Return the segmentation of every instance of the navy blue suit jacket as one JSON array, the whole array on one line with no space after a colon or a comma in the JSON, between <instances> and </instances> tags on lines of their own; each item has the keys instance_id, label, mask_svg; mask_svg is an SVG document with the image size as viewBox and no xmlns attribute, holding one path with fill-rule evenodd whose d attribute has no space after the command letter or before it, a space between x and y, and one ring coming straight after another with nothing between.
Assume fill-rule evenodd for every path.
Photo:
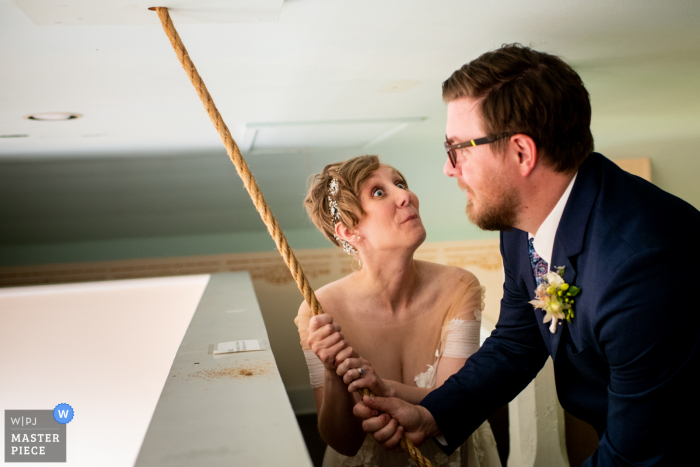
<instances>
[{"instance_id":1,"label":"navy blue suit jacket","mask_svg":"<svg viewBox=\"0 0 700 467\"><path fill-rule=\"evenodd\" d=\"M581 166L556 233L551 266L565 266L564 280L581 288L572 322L562 324L554 335L543 322L544 312L530 305L536 285L528 254L528 233L516 229L501 233L501 250L505 272L504 292L497 327L478 352L468 359L464 367L420 403L431 412L449 445L444 450L452 453L491 413L514 398L537 374L549 356L553 357L558 398L565 410L595 427L600 439L599 448L585 465L680 465L696 449L698 406L694 378L699 374L700 312L697 271L700 261L700 212L691 205L624 171L600 154L592 153Z\"/></svg>"}]
</instances>

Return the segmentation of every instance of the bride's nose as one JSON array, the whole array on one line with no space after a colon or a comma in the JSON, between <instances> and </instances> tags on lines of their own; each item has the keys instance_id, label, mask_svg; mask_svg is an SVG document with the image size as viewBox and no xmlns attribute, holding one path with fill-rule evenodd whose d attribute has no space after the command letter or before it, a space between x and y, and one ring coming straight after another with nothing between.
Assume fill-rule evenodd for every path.
<instances>
[{"instance_id":1,"label":"bride's nose","mask_svg":"<svg viewBox=\"0 0 700 467\"><path fill-rule=\"evenodd\" d=\"M408 190L398 189L399 193L397 196L397 203L400 207L404 207L408 206L411 202L410 192L406 191Z\"/></svg>"}]
</instances>

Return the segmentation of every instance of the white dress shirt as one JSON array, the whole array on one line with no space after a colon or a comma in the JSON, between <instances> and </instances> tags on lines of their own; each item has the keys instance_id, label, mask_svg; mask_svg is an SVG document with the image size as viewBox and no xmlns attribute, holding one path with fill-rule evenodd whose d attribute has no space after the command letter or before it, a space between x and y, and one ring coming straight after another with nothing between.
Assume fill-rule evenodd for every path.
<instances>
[{"instance_id":1,"label":"white dress shirt","mask_svg":"<svg viewBox=\"0 0 700 467\"><path fill-rule=\"evenodd\" d=\"M541 225L535 235L529 234L527 239L534 238L533 245L535 250L539 256L548 263L548 270L552 260L553 246L557 230L565 207L577 176L577 172L570 182L565 191L555 206Z\"/></svg>"}]
</instances>

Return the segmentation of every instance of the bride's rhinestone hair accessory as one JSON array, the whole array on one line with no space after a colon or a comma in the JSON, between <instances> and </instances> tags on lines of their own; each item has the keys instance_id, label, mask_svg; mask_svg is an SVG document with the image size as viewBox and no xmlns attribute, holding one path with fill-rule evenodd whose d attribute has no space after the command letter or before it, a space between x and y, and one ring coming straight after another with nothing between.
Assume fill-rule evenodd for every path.
<instances>
[{"instance_id":1,"label":"bride's rhinestone hair accessory","mask_svg":"<svg viewBox=\"0 0 700 467\"><path fill-rule=\"evenodd\" d=\"M338 193L338 180L334 177L329 184L329 193L334 196Z\"/></svg>"},{"instance_id":2,"label":"bride's rhinestone hair accessory","mask_svg":"<svg viewBox=\"0 0 700 467\"><path fill-rule=\"evenodd\" d=\"M339 188L338 179L334 178L330 180L328 191L329 195L327 199L329 207L329 212L334 225L335 226L341 220L340 213L337 201L332 197L338 194ZM343 248L345 252L351 255L357 254L358 252L351 244L337 235L333 236Z\"/></svg>"},{"instance_id":3,"label":"bride's rhinestone hair accessory","mask_svg":"<svg viewBox=\"0 0 700 467\"><path fill-rule=\"evenodd\" d=\"M335 239L340 243L343 248L343 249L347 254L352 255L357 254L358 252L351 244L337 235L334 235Z\"/></svg>"},{"instance_id":4,"label":"bride's rhinestone hair accessory","mask_svg":"<svg viewBox=\"0 0 700 467\"><path fill-rule=\"evenodd\" d=\"M330 195L328 198L329 210L331 217L335 226L340 220L340 211L337 203Z\"/></svg>"}]
</instances>

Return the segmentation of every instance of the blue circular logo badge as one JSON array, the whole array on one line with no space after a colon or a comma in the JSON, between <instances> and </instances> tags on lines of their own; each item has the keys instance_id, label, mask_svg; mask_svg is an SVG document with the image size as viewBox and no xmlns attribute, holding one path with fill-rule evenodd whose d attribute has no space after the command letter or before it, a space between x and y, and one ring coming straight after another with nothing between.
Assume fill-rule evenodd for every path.
<instances>
[{"instance_id":1,"label":"blue circular logo badge","mask_svg":"<svg viewBox=\"0 0 700 467\"><path fill-rule=\"evenodd\" d=\"M54 408L53 413L54 418L58 423L63 424L67 424L72 420L74 416L74 412L71 406L65 403L61 403Z\"/></svg>"}]
</instances>

